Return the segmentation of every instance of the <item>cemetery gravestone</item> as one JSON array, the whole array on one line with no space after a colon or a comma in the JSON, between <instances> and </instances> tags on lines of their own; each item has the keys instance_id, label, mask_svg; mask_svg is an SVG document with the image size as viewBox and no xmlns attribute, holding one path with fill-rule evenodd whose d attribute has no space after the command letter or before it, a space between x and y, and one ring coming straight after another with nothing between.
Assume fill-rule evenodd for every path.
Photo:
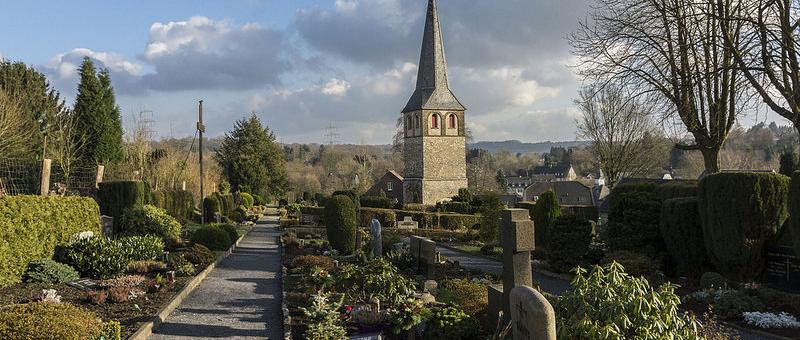
<instances>
[{"instance_id":1,"label":"cemetery gravestone","mask_svg":"<svg viewBox=\"0 0 800 340\"><path fill-rule=\"evenodd\" d=\"M427 239L422 239L420 242L420 261L423 266L424 272L425 277L430 279L434 277L435 266L439 261L439 256L436 250L436 244L434 241Z\"/></svg>"},{"instance_id":2,"label":"cemetery gravestone","mask_svg":"<svg viewBox=\"0 0 800 340\"><path fill-rule=\"evenodd\" d=\"M418 222L413 221L413 219L409 216L405 216L404 219L397 224L397 228L402 229L414 229L418 228Z\"/></svg>"},{"instance_id":3,"label":"cemetery gravestone","mask_svg":"<svg viewBox=\"0 0 800 340\"><path fill-rule=\"evenodd\" d=\"M103 232L104 235L109 237L113 235L113 222L114 218L110 216L102 215L101 215L100 219Z\"/></svg>"},{"instance_id":4,"label":"cemetery gravestone","mask_svg":"<svg viewBox=\"0 0 800 340\"><path fill-rule=\"evenodd\" d=\"M519 286L511 290L510 295L511 313L513 340L556 340L555 314L553 308L542 294L530 287L526 286Z\"/></svg>"},{"instance_id":5,"label":"cemetery gravestone","mask_svg":"<svg viewBox=\"0 0 800 340\"><path fill-rule=\"evenodd\" d=\"M301 214L300 217L299 222L301 225L316 226L318 225L318 216L314 215L306 214Z\"/></svg>"},{"instance_id":6,"label":"cemetery gravestone","mask_svg":"<svg viewBox=\"0 0 800 340\"><path fill-rule=\"evenodd\" d=\"M800 285L800 260L794 251L792 247L783 245L766 247L766 277L769 282L781 286L795 286Z\"/></svg>"},{"instance_id":7,"label":"cemetery gravestone","mask_svg":"<svg viewBox=\"0 0 800 340\"><path fill-rule=\"evenodd\" d=\"M501 244L503 248L503 302L504 320L510 316L510 293L513 288L520 286L532 286L532 266L530 252L534 250L534 226L529 217L528 211L524 209L505 209L502 213L501 236Z\"/></svg>"},{"instance_id":8,"label":"cemetery gravestone","mask_svg":"<svg viewBox=\"0 0 800 340\"><path fill-rule=\"evenodd\" d=\"M373 255L377 257L382 256L382 244L381 225L378 219L372 219L371 224L372 247L372 251Z\"/></svg>"}]
</instances>

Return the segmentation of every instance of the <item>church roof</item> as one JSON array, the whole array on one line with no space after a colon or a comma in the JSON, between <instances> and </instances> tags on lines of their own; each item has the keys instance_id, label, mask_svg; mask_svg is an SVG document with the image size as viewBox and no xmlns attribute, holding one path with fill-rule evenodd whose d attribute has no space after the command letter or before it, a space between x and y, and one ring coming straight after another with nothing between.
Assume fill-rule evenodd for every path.
<instances>
[{"instance_id":1,"label":"church roof","mask_svg":"<svg viewBox=\"0 0 800 340\"><path fill-rule=\"evenodd\" d=\"M416 88L402 113L425 109L444 110L465 110L465 108L453 94L449 87L447 76L447 66L444 48L442 39L437 7L437 0L429 0L420 58Z\"/></svg>"}]
</instances>

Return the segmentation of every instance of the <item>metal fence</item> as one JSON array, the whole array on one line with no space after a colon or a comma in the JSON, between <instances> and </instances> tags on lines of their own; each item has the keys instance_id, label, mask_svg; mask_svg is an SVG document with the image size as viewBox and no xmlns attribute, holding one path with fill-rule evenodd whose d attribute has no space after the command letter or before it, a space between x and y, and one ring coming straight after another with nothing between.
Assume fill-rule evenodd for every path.
<instances>
[{"instance_id":1,"label":"metal fence","mask_svg":"<svg viewBox=\"0 0 800 340\"><path fill-rule=\"evenodd\" d=\"M0 195L37 195L42 194L42 186L47 184L47 192L62 195L78 195L85 196L94 194L98 178L98 166L88 165L71 166L68 171L56 162L45 162L41 160L12 158L0 158ZM51 163L49 171L43 171L48 163ZM43 181L42 174L49 174L47 180Z\"/></svg>"}]
</instances>

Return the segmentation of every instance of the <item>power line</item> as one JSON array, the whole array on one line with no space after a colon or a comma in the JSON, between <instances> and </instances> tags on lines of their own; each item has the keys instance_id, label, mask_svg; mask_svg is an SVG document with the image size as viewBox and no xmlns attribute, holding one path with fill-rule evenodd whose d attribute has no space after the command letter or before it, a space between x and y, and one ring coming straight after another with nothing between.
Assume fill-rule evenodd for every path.
<instances>
[{"instance_id":1,"label":"power line","mask_svg":"<svg viewBox=\"0 0 800 340\"><path fill-rule=\"evenodd\" d=\"M324 136L327 141L328 141L328 145L333 145L338 143L340 135L336 127L332 125L330 125L324 130L326 130L326 134Z\"/></svg>"}]
</instances>

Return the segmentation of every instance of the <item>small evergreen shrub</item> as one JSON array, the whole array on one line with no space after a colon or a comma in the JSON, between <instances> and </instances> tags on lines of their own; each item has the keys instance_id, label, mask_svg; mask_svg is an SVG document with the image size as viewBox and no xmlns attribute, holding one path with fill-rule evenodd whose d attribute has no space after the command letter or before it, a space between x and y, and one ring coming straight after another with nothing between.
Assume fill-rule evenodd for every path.
<instances>
[{"instance_id":1,"label":"small evergreen shrub","mask_svg":"<svg viewBox=\"0 0 800 340\"><path fill-rule=\"evenodd\" d=\"M440 214L439 217L439 224L443 229L448 230L470 230L480 226L481 216L474 215L452 214Z\"/></svg>"},{"instance_id":2,"label":"small evergreen shrub","mask_svg":"<svg viewBox=\"0 0 800 340\"><path fill-rule=\"evenodd\" d=\"M551 189L539 196L539 197L533 209L533 215L531 216L534 222L535 227L534 231L535 243L537 247L550 248L549 237L551 235L550 230L553 226L556 220L561 214L561 208L555 194Z\"/></svg>"},{"instance_id":3,"label":"small evergreen shrub","mask_svg":"<svg viewBox=\"0 0 800 340\"><path fill-rule=\"evenodd\" d=\"M223 230L228 236L231 241L231 244L235 243L239 238L239 234L235 226L234 226L230 224L216 224L218 225L213 225Z\"/></svg>"},{"instance_id":4,"label":"small evergreen shrub","mask_svg":"<svg viewBox=\"0 0 800 340\"><path fill-rule=\"evenodd\" d=\"M188 251L184 252L185 259L191 263L198 266L202 267L206 267L216 261L216 254L211 250L207 247L201 244L194 244Z\"/></svg>"},{"instance_id":5,"label":"small evergreen shrub","mask_svg":"<svg viewBox=\"0 0 800 340\"><path fill-rule=\"evenodd\" d=\"M206 246L208 249L216 251L224 251L229 249L232 243L228 234L223 229L211 226L207 226L198 229L192 234L191 239L192 243L199 244Z\"/></svg>"},{"instance_id":6,"label":"small evergreen shrub","mask_svg":"<svg viewBox=\"0 0 800 340\"><path fill-rule=\"evenodd\" d=\"M79 275L77 271L68 265L56 262L49 259L38 259L30 261L23 277L23 281L29 283L43 283L52 284L70 282L78 279Z\"/></svg>"},{"instance_id":7,"label":"small evergreen shrub","mask_svg":"<svg viewBox=\"0 0 800 340\"><path fill-rule=\"evenodd\" d=\"M222 212L221 204L219 200L217 195L210 195L204 199L203 204L203 208L204 216L207 222L210 221L215 221L216 216L218 213L220 217L225 216Z\"/></svg>"},{"instance_id":8,"label":"small evergreen shrub","mask_svg":"<svg viewBox=\"0 0 800 340\"><path fill-rule=\"evenodd\" d=\"M340 310L342 306L342 299L335 300L329 295L320 291L318 294L313 296L309 307L305 308L300 307L307 319L308 328L304 335L305 339L314 340L320 340L343 339L347 338L347 332L342 323L342 319L340 315Z\"/></svg>"},{"instance_id":9,"label":"small evergreen shrub","mask_svg":"<svg viewBox=\"0 0 800 340\"><path fill-rule=\"evenodd\" d=\"M393 304L404 300L416 291L416 283L412 280L403 275L400 275L398 268L393 265L384 257L379 257L370 260L363 265L357 266L351 270L342 270L339 275L337 284L352 297L358 301L365 302L369 301L372 297L376 297L383 303Z\"/></svg>"},{"instance_id":10,"label":"small evergreen shrub","mask_svg":"<svg viewBox=\"0 0 800 340\"><path fill-rule=\"evenodd\" d=\"M65 303L34 302L32 303L0 307L0 339L90 339L95 338L101 334L103 326L95 314L88 310Z\"/></svg>"},{"instance_id":11,"label":"small evergreen shrub","mask_svg":"<svg viewBox=\"0 0 800 340\"><path fill-rule=\"evenodd\" d=\"M473 207L470 202L459 202L451 201L449 202L443 202L437 203L437 210L443 212L449 212L469 215L475 212Z\"/></svg>"},{"instance_id":12,"label":"small evergreen shrub","mask_svg":"<svg viewBox=\"0 0 800 340\"><path fill-rule=\"evenodd\" d=\"M789 180L786 176L772 173L721 173L707 176L701 181L698 193L699 200L698 209L700 214L705 244L710 261L719 272L727 277L741 281L749 281L758 277L764 269L765 261L763 251L767 241L777 235L788 216L788 202Z\"/></svg>"},{"instance_id":13,"label":"small evergreen shrub","mask_svg":"<svg viewBox=\"0 0 800 340\"><path fill-rule=\"evenodd\" d=\"M147 183L139 181L112 181L110 182L100 182L97 194L97 199L102 214L114 217L116 220L122 217L124 210L151 203L151 195L149 186Z\"/></svg>"},{"instance_id":14,"label":"small evergreen shrub","mask_svg":"<svg viewBox=\"0 0 800 340\"><path fill-rule=\"evenodd\" d=\"M267 201L260 195L256 194L252 194L254 201L254 205L257 206L263 206L267 204Z\"/></svg>"},{"instance_id":15,"label":"small evergreen shrub","mask_svg":"<svg viewBox=\"0 0 800 340\"><path fill-rule=\"evenodd\" d=\"M650 184L630 185L623 185L615 187L610 196L609 206L610 210L607 225L607 242L610 250L623 250L643 252L652 256L662 251L664 247L660 231L661 202L655 191L655 186Z\"/></svg>"},{"instance_id":16,"label":"small evergreen shrub","mask_svg":"<svg viewBox=\"0 0 800 340\"><path fill-rule=\"evenodd\" d=\"M568 272L581 263L584 256L588 253L590 244L592 239L592 222L573 215L559 216L553 223L550 229L549 241L550 245L547 249L547 257L549 265L554 271L564 273Z\"/></svg>"},{"instance_id":17,"label":"small evergreen shrub","mask_svg":"<svg viewBox=\"0 0 800 340\"><path fill-rule=\"evenodd\" d=\"M119 321L110 321L103 324L101 332L99 336L93 340L121 340L121 326Z\"/></svg>"},{"instance_id":18,"label":"small evergreen shrub","mask_svg":"<svg viewBox=\"0 0 800 340\"><path fill-rule=\"evenodd\" d=\"M39 258L52 258L57 246L67 243L74 233L88 230L98 234L102 232L99 218L100 212L97 204L92 198L76 197L8 196L1 196L0 201L0 288L20 281L30 261Z\"/></svg>"},{"instance_id":19,"label":"small evergreen shrub","mask_svg":"<svg viewBox=\"0 0 800 340\"><path fill-rule=\"evenodd\" d=\"M662 211L660 227L661 234L667 250L675 264L677 272L682 275L696 277L702 273L706 262L706 253L700 219L698 214L696 197L689 197L665 200L662 205Z\"/></svg>"},{"instance_id":20,"label":"small evergreen shrub","mask_svg":"<svg viewBox=\"0 0 800 340\"><path fill-rule=\"evenodd\" d=\"M361 196L360 199L360 206L367 208L390 209L394 208L394 204L392 204L392 200L387 197L377 196Z\"/></svg>"},{"instance_id":21,"label":"small evergreen shrub","mask_svg":"<svg viewBox=\"0 0 800 340\"><path fill-rule=\"evenodd\" d=\"M170 245L177 244L180 238L182 226L176 219L171 216L164 210L151 205L144 205L131 208L126 210L119 225L118 230L121 235L130 235L134 236L151 235L157 235L163 239L165 243Z\"/></svg>"},{"instance_id":22,"label":"small evergreen shrub","mask_svg":"<svg viewBox=\"0 0 800 340\"><path fill-rule=\"evenodd\" d=\"M125 257L129 262L136 261L156 260L162 258L164 250L164 243L160 236L152 235L146 235L144 236L132 236L122 237L116 240L117 245L125 252Z\"/></svg>"},{"instance_id":23,"label":"small evergreen shrub","mask_svg":"<svg viewBox=\"0 0 800 340\"><path fill-rule=\"evenodd\" d=\"M438 288L437 301L445 303L452 304L457 306L471 315L480 316L485 314L488 306L488 289L487 285L480 282L475 282L468 279L450 279L442 281Z\"/></svg>"},{"instance_id":24,"label":"small evergreen shrub","mask_svg":"<svg viewBox=\"0 0 800 340\"><path fill-rule=\"evenodd\" d=\"M466 312L453 307L445 307L433 311L431 316L426 323L423 339L437 340L441 339L446 340L463 340L479 338L479 324L477 319Z\"/></svg>"},{"instance_id":25,"label":"small evergreen shrub","mask_svg":"<svg viewBox=\"0 0 800 340\"><path fill-rule=\"evenodd\" d=\"M57 254L58 261L69 265L76 269L83 276L98 279L105 279L113 277L121 273L126 269L129 262L127 250L122 248L117 242L107 240L102 237L96 236L77 240L63 247Z\"/></svg>"},{"instance_id":26,"label":"small evergreen shrub","mask_svg":"<svg viewBox=\"0 0 800 340\"><path fill-rule=\"evenodd\" d=\"M500 237L500 227L501 211L504 207L504 205L497 194L490 194L483 198L480 210L481 214L480 227L479 231L480 239L485 243L495 243L499 241Z\"/></svg>"},{"instance_id":27,"label":"small evergreen shrub","mask_svg":"<svg viewBox=\"0 0 800 340\"><path fill-rule=\"evenodd\" d=\"M251 194L244 192L240 192L239 195L242 205L244 205L247 210L251 209L254 205L255 201L253 196Z\"/></svg>"},{"instance_id":28,"label":"small evergreen shrub","mask_svg":"<svg viewBox=\"0 0 800 340\"><path fill-rule=\"evenodd\" d=\"M735 290L729 290L723 292L714 304L714 311L716 314L724 319L728 319L741 318L744 312L756 312L765 311L766 309L765 305L757 298L749 295L741 291Z\"/></svg>"},{"instance_id":29,"label":"small evergreen shrub","mask_svg":"<svg viewBox=\"0 0 800 340\"><path fill-rule=\"evenodd\" d=\"M180 223L184 224L191 220L194 212L194 198L191 192L183 190L164 190L153 192L153 205L165 210L169 215L177 219Z\"/></svg>"},{"instance_id":30,"label":"small evergreen shrub","mask_svg":"<svg viewBox=\"0 0 800 340\"><path fill-rule=\"evenodd\" d=\"M332 247L343 254L351 254L355 249L355 235L357 222L355 213L356 211L353 202L348 196L342 195L335 195L326 203L325 212L325 221L327 232L327 237Z\"/></svg>"},{"instance_id":31,"label":"small evergreen shrub","mask_svg":"<svg viewBox=\"0 0 800 340\"><path fill-rule=\"evenodd\" d=\"M393 228L396 224L397 218L396 214L394 210L373 208L361 208L360 215L360 224L363 226L370 226L373 218L378 219L378 220L383 228Z\"/></svg>"},{"instance_id":32,"label":"small evergreen shrub","mask_svg":"<svg viewBox=\"0 0 800 340\"><path fill-rule=\"evenodd\" d=\"M646 338L661 339L691 339L700 338L700 326L692 315L679 311L680 298L674 293L674 287L667 284L652 288L646 279L633 277L625 273L621 265L613 263L601 267L595 266L590 273L579 267L571 283L572 288L562 295L554 305L558 339L639 339L643 334L647 334Z\"/></svg>"}]
</instances>

